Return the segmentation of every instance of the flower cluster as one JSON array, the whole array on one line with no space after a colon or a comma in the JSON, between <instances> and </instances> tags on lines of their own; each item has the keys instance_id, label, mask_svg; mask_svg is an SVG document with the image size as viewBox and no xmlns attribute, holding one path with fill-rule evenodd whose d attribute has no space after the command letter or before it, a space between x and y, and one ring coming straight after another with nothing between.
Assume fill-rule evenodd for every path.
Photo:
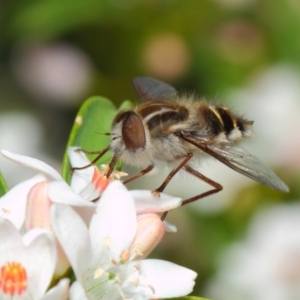
<instances>
[{"instance_id":1,"label":"flower cluster","mask_svg":"<svg viewBox=\"0 0 300 300\"><path fill-rule=\"evenodd\" d=\"M2 154L12 161L36 170L39 174L17 185L7 192L0 200L0 208L2 212L0 219L0 299L91 299L142 299L180 297L189 294L193 289L196 272L169 262L156 259L145 259L148 255L161 241L166 231L177 231L174 227L161 220L159 213L173 209L181 205L181 199L161 194L159 200L149 191L128 191L118 179L125 174L115 171L108 180L104 175L106 169L100 170L93 166L77 170L73 174L71 184L67 184L58 172L46 164L36 159L11 153L3 150ZM68 150L72 167L81 167L90 163L84 154L73 147ZM76 279L70 283L69 274L70 266Z\"/></svg>"}]
</instances>

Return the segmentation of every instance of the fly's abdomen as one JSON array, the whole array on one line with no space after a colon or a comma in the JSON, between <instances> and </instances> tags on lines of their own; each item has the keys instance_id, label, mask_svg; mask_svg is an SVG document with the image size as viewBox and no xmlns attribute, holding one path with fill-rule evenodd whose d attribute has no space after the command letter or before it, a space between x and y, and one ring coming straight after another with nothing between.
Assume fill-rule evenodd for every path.
<instances>
[{"instance_id":1,"label":"fly's abdomen","mask_svg":"<svg viewBox=\"0 0 300 300\"><path fill-rule=\"evenodd\" d=\"M206 103L201 103L198 110L202 123L206 130L207 136L224 139L225 138L230 141L237 141L244 137L249 137L252 133L252 126L253 122L245 119L232 113L228 108L220 106L213 106Z\"/></svg>"}]
</instances>

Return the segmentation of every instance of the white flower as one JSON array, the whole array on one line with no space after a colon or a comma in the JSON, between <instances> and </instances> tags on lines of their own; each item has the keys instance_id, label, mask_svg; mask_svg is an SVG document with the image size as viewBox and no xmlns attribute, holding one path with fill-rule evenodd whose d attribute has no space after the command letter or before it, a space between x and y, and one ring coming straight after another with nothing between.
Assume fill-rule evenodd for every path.
<instances>
[{"instance_id":1,"label":"white flower","mask_svg":"<svg viewBox=\"0 0 300 300\"><path fill-rule=\"evenodd\" d=\"M105 177L107 166L103 165L101 171L94 165L90 165L91 163L82 150L78 147L68 147L68 153L71 166L74 168L72 175L71 184L72 189L79 195L88 201L98 200L102 193L108 185L111 180L115 179L120 179L120 177L128 175L126 173L115 171L112 172L109 179ZM76 168L82 168L77 170Z\"/></svg>"},{"instance_id":2,"label":"white flower","mask_svg":"<svg viewBox=\"0 0 300 300\"><path fill-rule=\"evenodd\" d=\"M29 157L11 153L2 149L2 154L7 158L15 162L38 171L40 173L32 178L17 185L6 193L1 199L0 204L0 208L2 212L2 216L12 221L19 230L23 230L23 225L25 220L25 231L29 230L33 228L43 228L51 231L50 208L54 202L77 206L79 211L84 215L91 216L96 206L94 203L87 201L73 191L70 186L66 183L58 172L50 166L39 160ZM57 244L58 260L55 275L60 276L69 268L69 264L59 244ZM59 194L59 198L54 196Z\"/></svg>"},{"instance_id":3,"label":"white flower","mask_svg":"<svg viewBox=\"0 0 300 300\"><path fill-rule=\"evenodd\" d=\"M221 268L217 275L211 282L208 289L208 296L215 299L256 300L291 300L300 299L300 205L283 205L261 213L254 219L247 238L244 242L238 243L232 246L228 251L221 262Z\"/></svg>"},{"instance_id":4,"label":"white flower","mask_svg":"<svg viewBox=\"0 0 300 300\"><path fill-rule=\"evenodd\" d=\"M7 158L15 162L38 171L40 174L27 181L21 183L12 189L1 198L0 204L0 208L4 217L11 220L20 230L25 222L25 229L28 230L32 228L47 228L51 231L50 208L53 203L59 203L73 206L74 208L88 225L96 207L96 203L91 201L100 196L103 189L107 186L110 181L103 176L96 167L92 166L79 171L75 171L71 186L66 183L58 172L50 166L39 160L29 157L11 153L2 149L2 154ZM163 212L177 207L181 205L181 199L162 194L158 202L150 191L132 191L137 201L137 213L150 212ZM76 148L70 148L69 153L71 162L84 166L90 163L82 152L76 151ZM65 272L69 266L68 262L58 243L58 250L59 258L55 274L59 276ZM168 231L176 231L176 229L172 229Z\"/></svg>"},{"instance_id":5,"label":"white flower","mask_svg":"<svg viewBox=\"0 0 300 300\"><path fill-rule=\"evenodd\" d=\"M133 197L119 181L113 181L104 192L88 229L83 221L70 207L56 204L52 206L52 221L54 230L69 259L77 280L72 286L70 293L70 299L143 299L176 297L185 295L191 292L194 285L196 273L190 270L172 263L160 260L152 259L135 260L137 247L131 247L137 233L137 220Z\"/></svg>"},{"instance_id":6,"label":"white flower","mask_svg":"<svg viewBox=\"0 0 300 300\"><path fill-rule=\"evenodd\" d=\"M0 217L0 299L37 300L56 300L68 298L68 291L69 279L62 280L58 285L45 293L51 281L55 267L56 261L56 248L53 237L46 233L38 233L34 230L28 232L22 237L15 226L8 220Z\"/></svg>"},{"instance_id":7,"label":"white flower","mask_svg":"<svg viewBox=\"0 0 300 300\"><path fill-rule=\"evenodd\" d=\"M102 192L103 185L99 184L99 170L94 166L74 172L72 179L71 186L66 183L58 172L50 166L37 159L12 153L3 149L1 153L7 158L19 164L36 170L39 174L33 178L19 184L13 188L1 198L0 204L0 208L3 217L10 219L19 229L23 226L26 215L26 206L29 192L39 183L48 182L42 186L46 190L44 194L50 198L51 203L59 203L73 206L88 224L96 206L92 200L98 199ZM159 200L149 191L132 190L131 192L136 204L137 213L152 212L164 212L179 207L183 199L172 197L163 193L160 194ZM83 152L77 151L78 147L70 147L69 151L69 155L72 166L85 166L90 163ZM102 181L108 181L105 177Z\"/></svg>"},{"instance_id":8,"label":"white flower","mask_svg":"<svg viewBox=\"0 0 300 300\"><path fill-rule=\"evenodd\" d=\"M47 194L53 202L76 206L77 207L84 207L91 215L96 206L94 203L87 201L79 195L66 183L58 172L54 168L37 159L26 156L15 154L5 150L0 151L3 156L19 164L37 171L38 175L30 179L19 184L13 188L1 198L0 207L3 213L6 212L3 216L9 219L19 228L21 228L24 222L26 215L26 211L27 197L30 191L36 184L44 182L48 183L45 189L47 189Z\"/></svg>"},{"instance_id":9,"label":"white flower","mask_svg":"<svg viewBox=\"0 0 300 300\"><path fill-rule=\"evenodd\" d=\"M100 171L93 165L79 170L74 170L71 182L71 188L78 195L88 201L97 200L111 181L127 175L125 172L113 171L109 179L104 176L106 166L103 166L104 171ZM181 206L182 200L183 199L171 196L164 193L160 193L159 202L157 197L152 194L149 190L131 190L130 193L134 199L136 210L138 214L150 212L160 213L174 209ZM90 164L90 162L86 156L82 151L78 151L80 147L70 147L68 150L71 166L76 168L80 167L84 167ZM56 199L61 199L64 195L60 193L54 197L52 192L52 197ZM53 189L55 191L60 191L58 186L62 183L57 183Z\"/></svg>"},{"instance_id":10,"label":"white flower","mask_svg":"<svg viewBox=\"0 0 300 300\"><path fill-rule=\"evenodd\" d=\"M5 195L0 198L0 215L5 218L8 219L19 229L23 226L25 218L26 210L27 195L32 187L36 184L44 180L44 176L38 175L30 179L22 182L17 185L8 191Z\"/></svg>"}]
</instances>

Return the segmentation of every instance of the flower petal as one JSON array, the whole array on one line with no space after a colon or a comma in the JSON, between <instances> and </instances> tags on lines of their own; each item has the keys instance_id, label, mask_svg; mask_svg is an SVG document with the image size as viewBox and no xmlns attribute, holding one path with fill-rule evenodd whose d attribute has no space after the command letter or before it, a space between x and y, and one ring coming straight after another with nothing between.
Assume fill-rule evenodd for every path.
<instances>
[{"instance_id":1,"label":"flower petal","mask_svg":"<svg viewBox=\"0 0 300 300\"><path fill-rule=\"evenodd\" d=\"M84 290L81 284L77 281L75 281L72 285L70 289L70 300L88 300L88 299Z\"/></svg>"},{"instance_id":2,"label":"flower petal","mask_svg":"<svg viewBox=\"0 0 300 300\"><path fill-rule=\"evenodd\" d=\"M156 213L168 211L178 207L181 206L182 200L181 198L174 197L164 193L160 193L160 197L154 196L151 191L143 190L131 190L130 193L133 196L136 208L138 214L149 212L154 212Z\"/></svg>"},{"instance_id":3,"label":"flower petal","mask_svg":"<svg viewBox=\"0 0 300 300\"><path fill-rule=\"evenodd\" d=\"M3 196L0 200L0 208L2 216L9 220L19 229L21 228L24 222L25 218L26 205L27 201L27 196L30 190L33 186L39 182L45 181L47 179L42 175L37 175L30 179L22 182L16 185Z\"/></svg>"},{"instance_id":4,"label":"flower petal","mask_svg":"<svg viewBox=\"0 0 300 300\"><path fill-rule=\"evenodd\" d=\"M48 189L48 195L51 199L53 202L68 205L82 207L80 206L87 207L96 208L96 204L95 203L84 200L81 196L75 193L74 191L65 181L61 180L57 180L50 183Z\"/></svg>"},{"instance_id":5,"label":"flower petal","mask_svg":"<svg viewBox=\"0 0 300 300\"><path fill-rule=\"evenodd\" d=\"M89 260L91 257L91 249L89 233L87 228L83 220L79 216L71 207L64 205L58 204L54 204L51 208L51 216L53 229L65 252L73 269L78 280L82 280L80 276L83 271L89 264Z\"/></svg>"},{"instance_id":6,"label":"flower petal","mask_svg":"<svg viewBox=\"0 0 300 300\"><path fill-rule=\"evenodd\" d=\"M64 278L59 281L59 283L48 291L47 292L45 296L41 298L41 300L67 300L69 297L69 287L70 281L68 278Z\"/></svg>"},{"instance_id":7,"label":"flower petal","mask_svg":"<svg viewBox=\"0 0 300 300\"><path fill-rule=\"evenodd\" d=\"M175 232L173 233L177 232L177 228L176 225L174 225L170 223L165 220L163 222L165 227L165 231L168 232Z\"/></svg>"},{"instance_id":8,"label":"flower petal","mask_svg":"<svg viewBox=\"0 0 300 300\"><path fill-rule=\"evenodd\" d=\"M30 244L27 249L26 259L22 262L25 266L30 278L28 285L28 289L30 290L33 299L40 299L41 296L44 295L50 283L53 276L57 258L56 247L53 236L49 234L43 233L35 238Z\"/></svg>"},{"instance_id":9,"label":"flower petal","mask_svg":"<svg viewBox=\"0 0 300 300\"><path fill-rule=\"evenodd\" d=\"M20 234L16 227L8 220L0 217L0 265L2 266L8 263L15 262L19 263L24 268L28 278L28 291L32 298L33 299L40 299L45 292L51 281L56 262L56 249L53 237L46 233L41 233L34 238L28 246L24 245Z\"/></svg>"},{"instance_id":10,"label":"flower petal","mask_svg":"<svg viewBox=\"0 0 300 300\"><path fill-rule=\"evenodd\" d=\"M128 249L135 235L137 228L136 212L132 196L130 194L122 183L116 180L109 184L102 196L98 206L96 212L91 221L90 228L90 232L92 244L95 253L99 252L100 249L103 249L104 244L104 240L109 239L111 252L116 261L119 261L122 251Z\"/></svg>"},{"instance_id":11,"label":"flower petal","mask_svg":"<svg viewBox=\"0 0 300 300\"><path fill-rule=\"evenodd\" d=\"M26 232L22 237L22 238L24 245L29 246L32 241L38 236L41 234L45 233L48 234L52 234L53 232L48 229L43 228L39 228L35 227L37 228L33 228Z\"/></svg>"},{"instance_id":12,"label":"flower petal","mask_svg":"<svg viewBox=\"0 0 300 300\"><path fill-rule=\"evenodd\" d=\"M89 224L92 216L94 214L96 206L97 206L94 202L90 202L84 199L79 195L75 193L72 189L66 182L60 180L58 181L54 181L49 183L48 190L48 195L51 200L55 203L64 204L68 205L73 206L74 210L82 217L86 224Z\"/></svg>"},{"instance_id":13,"label":"flower petal","mask_svg":"<svg viewBox=\"0 0 300 300\"><path fill-rule=\"evenodd\" d=\"M24 166L31 168L40 172L46 175L51 179L55 179L57 180L62 179L61 175L53 168L45 163L37 159L26 156L15 154L10 152L6 150L1 150L2 155L12 161Z\"/></svg>"},{"instance_id":14,"label":"flower petal","mask_svg":"<svg viewBox=\"0 0 300 300\"><path fill-rule=\"evenodd\" d=\"M146 287L152 287L155 294L149 293L149 297L154 298L165 298L180 297L188 294L192 292L195 281L194 281L197 276L197 273L191 270L173 263L161 260L151 259L144 260L138 261L140 268L140 284Z\"/></svg>"},{"instance_id":15,"label":"flower petal","mask_svg":"<svg viewBox=\"0 0 300 300\"><path fill-rule=\"evenodd\" d=\"M85 168L78 171L75 170L72 177L71 186L78 195L87 185L91 183L94 172L94 166L90 166L90 167ZM86 166L90 164L90 162L86 156L82 151L75 151L81 148L77 147L69 147L68 151L70 163L72 167L81 167Z\"/></svg>"},{"instance_id":16,"label":"flower petal","mask_svg":"<svg viewBox=\"0 0 300 300\"><path fill-rule=\"evenodd\" d=\"M1 266L6 263L7 260L11 260L15 257L19 255L20 253L24 252L25 247L22 241L21 235L20 234L18 230L11 221L8 220L2 217L0 217L0 266Z\"/></svg>"}]
</instances>

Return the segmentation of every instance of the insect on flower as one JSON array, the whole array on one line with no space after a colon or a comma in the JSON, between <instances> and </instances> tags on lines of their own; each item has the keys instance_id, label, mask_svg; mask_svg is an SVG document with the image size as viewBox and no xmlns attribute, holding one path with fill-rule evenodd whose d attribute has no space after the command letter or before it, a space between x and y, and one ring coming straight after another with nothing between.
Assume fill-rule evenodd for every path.
<instances>
[{"instance_id":1,"label":"insect on flower","mask_svg":"<svg viewBox=\"0 0 300 300\"><path fill-rule=\"evenodd\" d=\"M147 77L135 77L133 81L133 85L142 102L133 109L120 112L113 121L110 135L111 139L108 147L98 152L90 152L83 150L84 152L98 154L91 164L95 163L107 150L112 150L114 154L110 162L106 177L110 176L117 161L143 168L139 173L124 181L125 184L142 176L149 172L156 166L163 164L176 165L159 187L152 192L158 196L163 191L171 179L179 170L183 170L211 185L212 189L183 201L182 205L192 202L222 190L222 186L218 183L198 172L193 166L195 162L209 156L213 157L234 170L258 182L277 190L288 192L288 188L274 173L270 168L264 165L261 161L239 145L240 141L252 136L252 127L253 121L248 120L234 113L226 107L221 105L213 105L206 101L195 99L195 96L178 95L173 87L156 79ZM85 167L75 169L81 169Z\"/></svg>"}]
</instances>

